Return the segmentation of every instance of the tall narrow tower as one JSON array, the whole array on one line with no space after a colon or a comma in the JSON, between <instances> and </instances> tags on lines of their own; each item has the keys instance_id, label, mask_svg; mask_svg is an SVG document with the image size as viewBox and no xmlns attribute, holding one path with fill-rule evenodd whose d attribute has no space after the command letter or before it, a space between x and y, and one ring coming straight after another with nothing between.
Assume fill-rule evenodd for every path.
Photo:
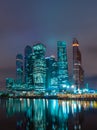
<instances>
[{"instance_id":1,"label":"tall narrow tower","mask_svg":"<svg viewBox=\"0 0 97 130\"><path fill-rule=\"evenodd\" d=\"M58 83L61 88L65 88L63 87L66 86L68 83L68 67L67 56L66 43L67 42L59 41L57 43L57 50L58 64Z\"/></svg>"},{"instance_id":2,"label":"tall narrow tower","mask_svg":"<svg viewBox=\"0 0 97 130\"><path fill-rule=\"evenodd\" d=\"M28 81L28 61L29 57L32 52L32 48L28 45L25 47L24 54L24 82L27 83Z\"/></svg>"},{"instance_id":3,"label":"tall narrow tower","mask_svg":"<svg viewBox=\"0 0 97 130\"><path fill-rule=\"evenodd\" d=\"M38 43L34 45L33 46L34 53L35 59L33 65L33 79L36 92L37 91L45 91L46 77L46 66L45 53L46 49L44 45L42 43Z\"/></svg>"},{"instance_id":4,"label":"tall narrow tower","mask_svg":"<svg viewBox=\"0 0 97 130\"><path fill-rule=\"evenodd\" d=\"M22 54L17 54L16 59L16 82L17 84L21 84L23 81L23 58Z\"/></svg>"},{"instance_id":5,"label":"tall narrow tower","mask_svg":"<svg viewBox=\"0 0 97 130\"><path fill-rule=\"evenodd\" d=\"M82 68L82 63L81 54L79 48L79 44L76 38L75 37L72 44L73 48L73 78L74 86L75 84L76 88L80 88L81 84L83 83L84 77L84 72Z\"/></svg>"},{"instance_id":6,"label":"tall narrow tower","mask_svg":"<svg viewBox=\"0 0 97 130\"><path fill-rule=\"evenodd\" d=\"M54 56L52 56L44 58L46 59L46 68L47 66L46 73L46 85L47 89L54 90L52 89L57 90L58 86L58 82L57 73L57 69L58 65L57 67L57 62Z\"/></svg>"}]
</instances>

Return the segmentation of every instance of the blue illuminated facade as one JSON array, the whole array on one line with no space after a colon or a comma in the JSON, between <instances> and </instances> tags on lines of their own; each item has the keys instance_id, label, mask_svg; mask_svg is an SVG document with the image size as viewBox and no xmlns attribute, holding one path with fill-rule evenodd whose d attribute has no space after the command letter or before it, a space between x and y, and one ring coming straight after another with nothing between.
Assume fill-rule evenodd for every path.
<instances>
[{"instance_id":1,"label":"blue illuminated facade","mask_svg":"<svg viewBox=\"0 0 97 130\"><path fill-rule=\"evenodd\" d=\"M22 54L17 54L16 59L16 83L18 84L22 84L23 82L23 58Z\"/></svg>"},{"instance_id":2,"label":"blue illuminated facade","mask_svg":"<svg viewBox=\"0 0 97 130\"><path fill-rule=\"evenodd\" d=\"M67 81L69 80L68 73L68 66L67 57L66 42L62 41L58 41L57 44L57 52L58 66L58 84L60 88L61 89L65 89L63 88L67 86L69 82Z\"/></svg>"},{"instance_id":3,"label":"blue illuminated facade","mask_svg":"<svg viewBox=\"0 0 97 130\"><path fill-rule=\"evenodd\" d=\"M46 73L46 82L47 90L57 90L58 88L58 78L57 77L58 73L57 75L58 69L57 62L54 56L50 56L52 57L46 57L46 68L47 66Z\"/></svg>"},{"instance_id":4,"label":"blue illuminated facade","mask_svg":"<svg viewBox=\"0 0 97 130\"><path fill-rule=\"evenodd\" d=\"M35 59L33 65L33 76L34 86L34 90L39 91L45 91L46 87L45 89L46 81L46 63L45 56L46 48L42 43L38 43L34 45L33 44L33 48L34 52L33 52L35 56Z\"/></svg>"},{"instance_id":5,"label":"blue illuminated facade","mask_svg":"<svg viewBox=\"0 0 97 130\"><path fill-rule=\"evenodd\" d=\"M33 86L34 86L33 72L33 67L35 59L35 57L34 53L32 53L28 56L28 60L27 71L28 82L26 82L26 83L34 88Z\"/></svg>"},{"instance_id":6,"label":"blue illuminated facade","mask_svg":"<svg viewBox=\"0 0 97 130\"><path fill-rule=\"evenodd\" d=\"M78 41L75 39L73 42L72 47L73 45L73 84L69 82L68 65L67 50L67 46L66 42L62 41L58 41L57 44L57 60L53 55L49 57L47 57L45 56L46 52L46 48L44 44L40 43L33 44L32 47L28 46L28 44L25 48L24 53L24 60L22 54L18 54L16 57L16 84L22 85L18 87L22 88L19 90L31 90L37 93L46 92L50 92L56 95L57 92L68 92L75 91L74 84L78 89L82 85L84 76L84 72L82 68L81 61L81 54L78 47L79 45Z\"/></svg>"},{"instance_id":7,"label":"blue illuminated facade","mask_svg":"<svg viewBox=\"0 0 97 130\"><path fill-rule=\"evenodd\" d=\"M13 78L6 78L6 88L8 89L12 89L13 86L15 82Z\"/></svg>"},{"instance_id":8,"label":"blue illuminated facade","mask_svg":"<svg viewBox=\"0 0 97 130\"><path fill-rule=\"evenodd\" d=\"M25 47L24 54L24 81L25 83L29 82L28 76L29 76L28 63L29 56L32 52L32 48L28 45Z\"/></svg>"},{"instance_id":9,"label":"blue illuminated facade","mask_svg":"<svg viewBox=\"0 0 97 130\"><path fill-rule=\"evenodd\" d=\"M48 91L53 91L51 90L59 91L59 89L64 89L64 85L66 87L68 84L68 65L67 58L66 43L62 41L58 41L57 43L57 47L58 51L57 53L58 59L56 60L57 59L53 56L49 57L45 57L46 49L46 48L42 43L38 43L32 46L32 49L30 46L26 46L25 48L24 62L24 82L29 89L29 85L35 91L43 91L41 92Z\"/></svg>"}]
</instances>

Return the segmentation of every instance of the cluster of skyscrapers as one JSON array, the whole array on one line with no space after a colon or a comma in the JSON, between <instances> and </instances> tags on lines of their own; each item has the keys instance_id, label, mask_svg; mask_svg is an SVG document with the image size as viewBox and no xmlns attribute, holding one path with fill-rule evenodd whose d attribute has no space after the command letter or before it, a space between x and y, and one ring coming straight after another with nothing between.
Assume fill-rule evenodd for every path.
<instances>
[{"instance_id":1,"label":"cluster of skyscrapers","mask_svg":"<svg viewBox=\"0 0 97 130\"><path fill-rule=\"evenodd\" d=\"M23 87L28 88L27 89L31 87L31 88L36 91L40 91L61 90L65 90L66 88L67 87L71 85L71 84L69 81L68 64L67 51L66 46L66 42L62 41L58 41L57 44L57 58L56 58L53 56L47 57L45 56L46 50L46 48L44 44L40 43L38 43L34 45L31 47L27 45L25 48L24 53L24 58L22 54L17 54L16 59L16 74L15 89L17 85L18 86L17 89L19 88L23 89L21 87L23 84ZM81 61L81 54L79 50L79 44L77 40L75 38L73 41L72 47L73 45L73 73L72 77L73 81L72 83L76 88L80 88L80 87L83 82L84 76L84 72L82 68Z\"/></svg>"}]
</instances>

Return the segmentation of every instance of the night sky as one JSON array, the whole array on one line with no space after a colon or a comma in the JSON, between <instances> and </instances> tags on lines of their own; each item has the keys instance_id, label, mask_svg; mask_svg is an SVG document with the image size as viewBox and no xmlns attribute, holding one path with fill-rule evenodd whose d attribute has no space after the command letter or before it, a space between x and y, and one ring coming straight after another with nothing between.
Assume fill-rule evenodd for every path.
<instances>
[{"instance_id":1,"label":"night sky","mask_svg":"<svg viewBox=\"0 0 97 130\"><path fill-rule=\"evenodd\" d=\"M72 41L75 36L78 40L80 45L80 50L82 54L82 62L83 68L85 72L85 82L89 81L90 87L95 88L97 88L97 0L0 0L0 86L2 87L6 77L15 77L15 63L16 53L20 53L24 54L24 49L26 45L31 45L32 47L34 43L38 41L42 42L46 46L47 50L46 56L55 55L56 57L57 51L57 41L59 40L66 41L67 43L68 56L69 66L69 70L70 76L72 73Z\"/></svg>"}]
</instances>

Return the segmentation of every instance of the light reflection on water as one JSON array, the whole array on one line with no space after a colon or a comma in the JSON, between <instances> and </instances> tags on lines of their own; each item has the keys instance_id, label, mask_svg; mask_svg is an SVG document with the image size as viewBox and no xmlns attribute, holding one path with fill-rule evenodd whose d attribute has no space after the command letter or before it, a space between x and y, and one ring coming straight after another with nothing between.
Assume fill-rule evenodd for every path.
<instances>
[{"instance_id":1,"label":"light reflection on water","mask_svg":"<svg viewBox=\"0 0 97 130\"><path fill-rule=\"evenodd\" d=\"M86 111L94 109L97 109L97 102L95 101L79 101L69 100L71 101L60 100L34 99L11 99L11 98L6 100L0 99L0 115L2 115L0 118L6 118L6 122L8 119L9 121L11 116L13 119L14 115L16 119L15 122L16 126L13 126L13 130L15 129L20 130L83 130L84 115Z\"/></svg>"}]
</instances>

